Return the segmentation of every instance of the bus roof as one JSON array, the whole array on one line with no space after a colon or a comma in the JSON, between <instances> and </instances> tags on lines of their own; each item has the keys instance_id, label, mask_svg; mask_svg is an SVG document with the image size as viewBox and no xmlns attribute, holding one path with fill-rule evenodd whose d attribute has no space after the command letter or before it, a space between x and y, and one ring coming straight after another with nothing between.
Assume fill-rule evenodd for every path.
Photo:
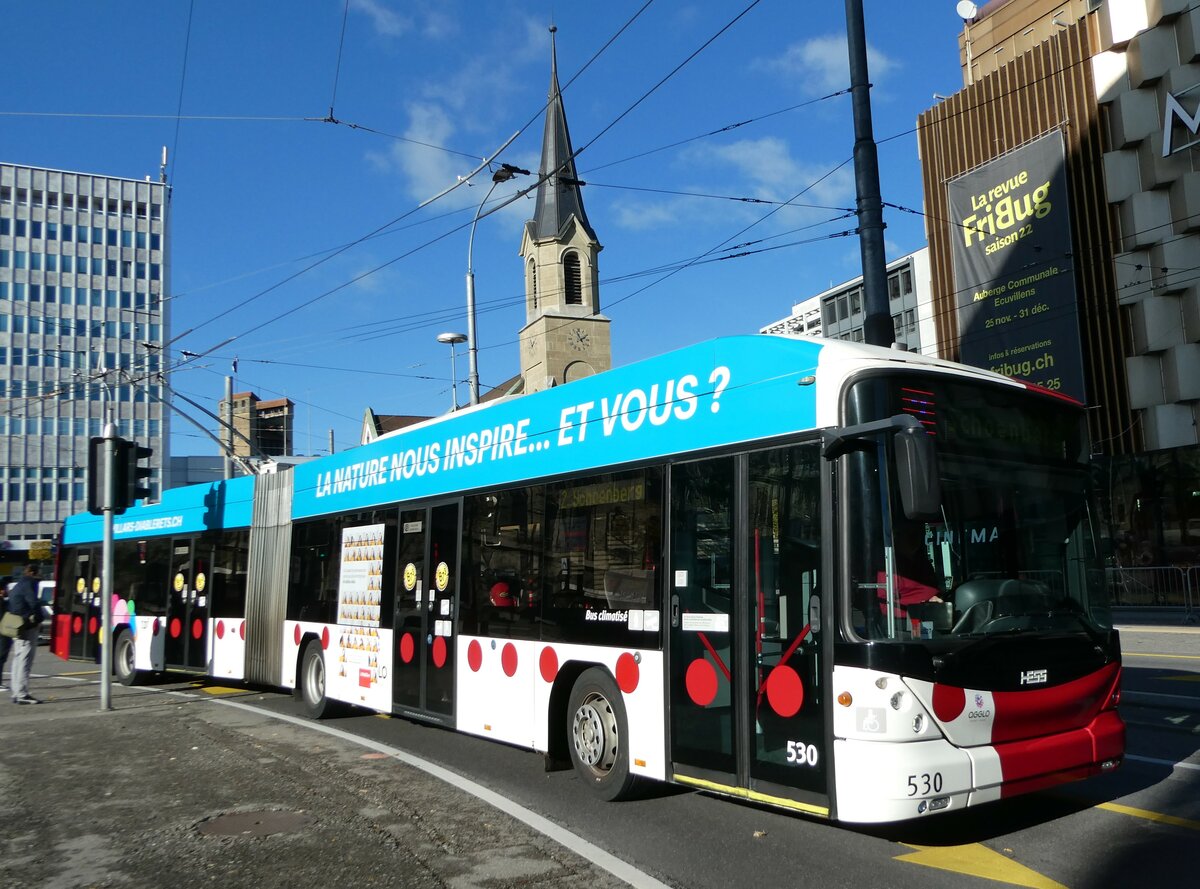
<instances>
[{"instance_id":1,"label":"bus roof","mask_svg":"<svg viewBox=\"0 0 1200 889\"><path fill-rule=\"evenodd\" d=\"M760 334L714 339L520 398L509 398L454 412L393 432L371 443L294 466L292 517L298 519L553 477L775 438L838 423L837 400L844 380L861 369L884 366L926 367L1015 386L1019 383L990 372L908 352L842 341ZM151 536L250 526L254 478L238 479L165 491L159 503L138 505L116 520L115 537ZM102 518L83 513L66 520L63 543L101 539Z\"/></svg>"}]
</instances>

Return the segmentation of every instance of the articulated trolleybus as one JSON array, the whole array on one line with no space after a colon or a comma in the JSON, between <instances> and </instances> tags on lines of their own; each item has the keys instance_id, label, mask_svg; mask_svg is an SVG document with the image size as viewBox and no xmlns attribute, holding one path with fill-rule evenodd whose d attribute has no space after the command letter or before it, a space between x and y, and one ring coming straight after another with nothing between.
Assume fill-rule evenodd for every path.
<instances>
[{"instance_id":1,"label":"articulated trolleybus","mask_svg":"<svg viewBox=\"0 0 1200 889\"><path fill-rule=\"evenodd\" d=\"M959 809L1116 768L1124 753L1118 633L1112 627L1091 501L1082 409L1069 399L979 370L893 350L808 339L750 336L718 339L531 395L459 411L282 472L173 490L127 511L115 524L113 653L117 678L129 684L146 672L182 667L221 678L293 689L314 719L345 702L541 751L607 800L627 796L639 780L656 779L850 822L884 822ZM62 657L96 656L102 521L80 514L64 525L53 646Z\"/></svg>"}]
</instances>

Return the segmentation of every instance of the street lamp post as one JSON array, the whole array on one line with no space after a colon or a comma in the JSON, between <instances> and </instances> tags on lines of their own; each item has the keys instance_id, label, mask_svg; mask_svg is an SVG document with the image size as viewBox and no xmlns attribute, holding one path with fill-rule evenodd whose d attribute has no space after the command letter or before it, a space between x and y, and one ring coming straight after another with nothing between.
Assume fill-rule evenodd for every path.
<instances>
[{"instance_id":1,"label":"street lamp post","mask_svg":"<svg viewBox=\"0 0 1200 889\"><path fill-rule=\"evenodd\" d=\"M457 393L456 350L457 344L463 343L468 339L465 334L454 332L447 332L437 335L437 341L444 344L449 344L451 348L452 386L452 411L458 410Z\"/></svg>"},{"instance_id":2,"label":"street lamp post","mask_svg":"<svg viewBox=\"0 0 1200 889\"><path fill-rule=\"evenodd\" d=\"M468 324L467 336L469 359L469 369L468 380L470 404L475 406L479 401L479 386L477 356L476 309L473 264L473 243L476 226L485 205L498 185L513 178L518 174L528 175L530 171L505 163L492 176L492 184L477 209L471 225L468 246L466 285Z\"/></svg>"}]
</instances>

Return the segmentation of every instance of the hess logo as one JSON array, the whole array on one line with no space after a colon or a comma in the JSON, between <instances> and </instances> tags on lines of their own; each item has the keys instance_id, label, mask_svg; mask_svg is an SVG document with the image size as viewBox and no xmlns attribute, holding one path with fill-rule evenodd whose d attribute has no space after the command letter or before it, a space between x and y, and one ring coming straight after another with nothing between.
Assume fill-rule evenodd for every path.
<instances>
[{"instance_id":1,"label":"hess logo","mask_svg":"<svg viewBox=\"0 0 1200 889\"><path fill-rule=\"evenodd\" d=\"M1045 668L1036 670L1022 671L1020 674L1020 685L1046 684L1048 678L1048 672Z\"/></svg>"}]
</instances>

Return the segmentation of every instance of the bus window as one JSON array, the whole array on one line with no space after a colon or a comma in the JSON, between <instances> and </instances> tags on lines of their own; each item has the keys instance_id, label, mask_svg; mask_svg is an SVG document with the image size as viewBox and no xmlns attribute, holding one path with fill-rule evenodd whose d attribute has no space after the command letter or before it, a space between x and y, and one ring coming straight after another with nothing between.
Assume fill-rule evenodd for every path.
<instances>
[{"instance_id":1,"label":"bus window","mask_svg":"<svg viewBox=\"0 0 1200 889\"><path fill-rule=\"evenodd\" d=\"M464 531L463 572L467 581L460 593L461 632L510 638L537 639L542 594L541 563L544 488L538 487L467 497L464 503Z\"/></svg>"},{"instance_id":2,"label":"bus window","mask_svg":"<svg viewBox=\"0 0 1200 889\"><path fill-rule=\"evenodd\" d=\"M652 645L656 640L637 628L645 611L659 611L661 600L660 586L662 499L662 469L649 469L590 477L547 487L546 503L547 526L543 638L564 641L609 641L615 644Z\"/></svg>"},{"instance_id":3,"label":"bus window","mask_svg":"<svg viewBox=\"0 0 1200 889\"><path fill-rule=\"evenodd\" d=\"M289 573L288 619L332 623L336 621L340 540L340 525L337 519L329 519L293 525L292 569Z\"/></svg>"}]
</instances>

